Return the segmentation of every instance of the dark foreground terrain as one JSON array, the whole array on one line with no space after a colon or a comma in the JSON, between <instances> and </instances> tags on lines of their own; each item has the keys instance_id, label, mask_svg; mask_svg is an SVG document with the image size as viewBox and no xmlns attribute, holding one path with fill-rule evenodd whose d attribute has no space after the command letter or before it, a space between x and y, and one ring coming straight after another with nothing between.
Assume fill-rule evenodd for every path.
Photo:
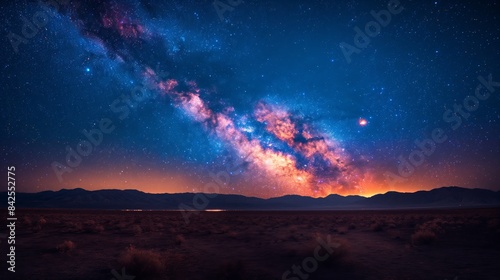
<instances>
[{"instance_id":1,"label":"dark foreground terrain","mask_svg":"<svg viewBox=\"0 0 500 280\"><path fill-rule=\"evenodd\" d=\"M374 211L288 212L202 212L190 215L188 224L180 212L158 211L129 212L117 211L33 210L18 210L16 230L16 273L8 272L6 264L7 240L1 239L1 279L114 279L118 280L163 279L291 279L458 279L500 279L500 274L497 265L500 258L500 208L490 209ZM5 237L5 226L0 233Z\"/></svg>"}]
</instances>

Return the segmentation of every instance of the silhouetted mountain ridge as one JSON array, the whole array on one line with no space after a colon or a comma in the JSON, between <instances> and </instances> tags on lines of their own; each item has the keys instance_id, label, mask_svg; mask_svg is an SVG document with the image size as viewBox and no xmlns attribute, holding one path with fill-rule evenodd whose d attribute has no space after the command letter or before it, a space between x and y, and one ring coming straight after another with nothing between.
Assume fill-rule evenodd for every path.
<instances>
[{"instance_id":1,"label":"silhouetted mountain ridge","mask_svg":"<svg viewBox=\"0 0 500 280\"><path fill-rule=\"evenodd\" d=\"M212 209L241 210L307 210L354 209L391 209L414 208L446 208L467 207L500 206L500 191L495 191L483 189L472 189L456 187L443 187L427 191L419 191L412 193L404 193L391 191L384 194L379 194L368 198L354 195L344 196L333 194L322 198L318 198L296 195L289 195L266 199L230 194L198 194L194 193L154 194L146 193L136 190L121 190L109 189L93 191L88 191L80 188L74 189L64 189L57 191L45 191L37 193L16 193L16 208L57 208L80 209L125 209L168 210L191 209L197 210ZM1 192L0 196L6 201L7 192Z\"/></svg>"}]
</instances>

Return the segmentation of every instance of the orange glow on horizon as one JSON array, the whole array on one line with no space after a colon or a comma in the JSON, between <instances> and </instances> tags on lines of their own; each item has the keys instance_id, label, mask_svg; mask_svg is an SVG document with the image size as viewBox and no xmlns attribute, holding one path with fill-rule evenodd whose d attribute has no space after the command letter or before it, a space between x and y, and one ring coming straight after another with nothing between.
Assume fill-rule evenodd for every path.
<instances>
[{"instance_id":1,"label":"orange glow on horizon","mask_svg":"<svg viewBox=\"0 0 500 280\"><path fill-rule=\"evenodd\" d=\"M22 185L31 185L39 187L33 190L18 189L21 192L25 192L67 189L82 188L88 190L115 189L133 189L148 193L169 193L202 192L205 184L212 182L208 171L200 178L195 178L189 174L180 174L170 173L160 170L145 171L140 169L134 170L129 169L121 174L121 169L116 167L111 169L86 170L70 173L61 185L54 176L41 180L40 174L34 174L32 178L23 182ZM249 182L238 182L235 177L231 176L227 187L218 189L220 194L233 194L266 198L275 197L292 194L316 197L323 197L333 194L345 196L350 195L357 195L367 197L392 191L403 192L413 192L448 186L457 185L444 182L454 182L443 178L441 184L420 179L424 176L417 176L399 184L392 186L383 181L372 180L363 182L360 189L353 191L345 190L336 192L332 190L317 193L303 192L299 189L290 190L283 192L272 192L273 181L268 181L266 185L262 185L266 178L255 178ZM307 173L290 179L295 181L295 185L300 185L302 181L307 180ZM460 185L464 187L474 188L474 185Z\"/></svg>"}]
</instances>

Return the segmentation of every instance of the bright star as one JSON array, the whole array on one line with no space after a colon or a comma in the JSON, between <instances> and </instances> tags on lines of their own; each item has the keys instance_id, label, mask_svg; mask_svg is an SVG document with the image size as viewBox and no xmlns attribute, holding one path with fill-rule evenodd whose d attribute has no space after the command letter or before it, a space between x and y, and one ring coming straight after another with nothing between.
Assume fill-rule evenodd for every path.
<instances>
[{"instance_id":1,"label":"bright star","mask_svg":"<svg viewBox=\"0 0 500 280\"><path fill-rule=\"evenodd\" d=\"M360 118L358 122L359 125L361 126L365 126L369 123L368 122L366 119L362 118Z\"/></svg>"}]
</instances>

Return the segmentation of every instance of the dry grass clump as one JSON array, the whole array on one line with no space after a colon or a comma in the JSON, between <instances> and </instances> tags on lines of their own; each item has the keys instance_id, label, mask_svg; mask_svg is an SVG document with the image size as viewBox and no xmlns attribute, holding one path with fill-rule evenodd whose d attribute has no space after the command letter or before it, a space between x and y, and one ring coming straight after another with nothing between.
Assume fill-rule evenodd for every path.
<instances>
[{"instance_id":1,"label":"dry grass clump","mask_svg":"<svg viewBox=\"0 0 500 280\"><path fill-rule=\"evenodd\" d=\"M137 249L131 245L122 256L120 260L121 265L123 265L130 276L131 275L136 276L136 279L159 279L164 275L165 271L165 267L161 257L159 254L153 251L147 250Z\"/></svg>"},{"instance_id":2,"label":"dry grass clump","mask_svg":"<svg viewBox=\"0 0 500 280\"><path fill-rule=\"evenodd\" d=\"M443 221L438 219L436 219L426 222L418 227L416 231L411 237L412 244L417 245L429 245L435 242L437 239L438 234L442 234L444 231L442 227Z\"/></svg>"},{"instance_id":3,"label":"dry grass clump","mask_svg":"<svg viewBox=\"0 0 500 280\"><path fill-rule=\"evenodd\" d=\"M75 243L69 240L66 240L55 247L58 252L67 254L70 253L75 250L76 246Z\"/></svg>"},{"instance_id":4,"label":"dry grass clump","mask_svg":"<svg viewBox=\"0 0 500 280\"><path fill-rule=\"evenodd\" d=\"M47 222L46 219L42 217L38 220L37 224L38 223L42 228Z\"/></svg>"},{"instance_id":5,"label":"dry grass clump","mask_svg":"<svg viewBox=\"0 0 500 280\"><path fill-rule=\"evenodd\" d=\"M32 231L35 233L39 232L43 229L44 225L48 222L45 220L46 219L42 217L37 220L36 224L33 224L32 227Z\"/></svg>"},{"instance_id":6,"label":"dry grass clump","mask_svg":"<svg viewBox=\"0 0 500 280\"><path fill-rule=\"evenodd\" d=\"M425 229L421 229L414 233L411 237L412 243L415 245L428 245L432 243L437 239L437 235L433 232L431 230Z\"/></svg>"},{"instance_id":7,"label":"dry grass clump","mask_svg":"<svg viewBox=\"0 0 500 280\"><path fill-rule=\"evenodd\" d=\"M384 227L384 223L381 221L377 221L373 223L370 227L371 230L375 232L378 232L383 231Z\"/></svg>"}]
</instances>

